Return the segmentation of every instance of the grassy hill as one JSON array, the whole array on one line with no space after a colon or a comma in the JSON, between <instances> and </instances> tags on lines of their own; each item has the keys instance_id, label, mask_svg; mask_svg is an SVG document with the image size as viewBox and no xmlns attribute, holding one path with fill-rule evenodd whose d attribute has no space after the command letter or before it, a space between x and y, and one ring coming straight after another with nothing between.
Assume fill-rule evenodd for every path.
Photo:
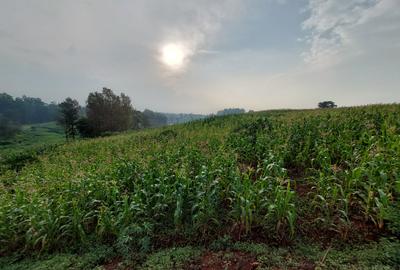
<instances>
[{"instance_id":1,"label":"grassy hill","mask_svg":"<svg viewBox=\"0 0 400 270\"><path fill-rule=\"evenodd\" d=\"M46 123L26 125L23 125L20 133L19 133L14 137L10 139L0 140L0 152L8 150L23 150L27 148L43 145L59 143L63 142L65 140L64 136L64 132L61 126L57 125L56 122L50 122Z\"/></svg>"},{"instance_id":2,"label":"grassy hill","mask_svg":"<svg viewBox=\"0 0 400 270\"><path fill-rule=\"evenodd\" d=\"M119 265L152 269L257 269L313 269L317 267L332 269L395 269L400 263L400 197L400 105L375 105L353 108L294 111L271 111L206 119L196 122L96 139L78 141L43 150L36 159L15 169L5 169L0 176L0 252L7 256L0 260L0 267L11 269L47 269L79 269L98 268L114 269ZM41 257L32 259L31 255L40 253Z\"/></svg>"},{"instance_id":3,"label":"grassy hill","mask_svg":"<svg viewBox=\"0 0 400 270\"><path fill-rule=\"evenodd\" d=\"M50 151L54 147L65 142L64 132L62 128L54 122L26 125L22 126L21 131L12 138L8 139L0 139L0 174L7 170L14 170L18 171L27 164L36 161L38 157L46 150Z\"/></svg>"}]
</instances>

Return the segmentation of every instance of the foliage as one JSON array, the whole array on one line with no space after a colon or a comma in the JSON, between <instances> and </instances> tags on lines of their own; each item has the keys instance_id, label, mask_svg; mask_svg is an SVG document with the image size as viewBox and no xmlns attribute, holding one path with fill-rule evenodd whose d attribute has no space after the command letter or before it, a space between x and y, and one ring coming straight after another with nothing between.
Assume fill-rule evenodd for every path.
<instances>
[{"instance_id":1,"label":"foliage","mask_svg":"<svg viewBox=\"0 0 400 270\"><path fill-rule=\"evenodd\" d=\"M335 250L325 251L327 254L324 261L319 261L318 266L322 269L326 268L329 269L348 269L352 266L357 269L397 269L400 264L400 244L397 240L383 239L378 243L373 243L357 248L348 247L341 250Z\"/></svg>"},{"instance_id":2,"label":"foliage","mask_svg":"<svg viewBox=\"0 0 400 270\"><path fill-rule=\"evenodd\" d=\"M104 264L114 256L114 252L110 247L104 246L98 246L80 255L69 253L63 253L55 255L45 255L38 259L34 257L22 259L18 256L11 257L0 259L0 268L6 270L23 270L27 269L38 270L59 270L70 269L77 270L94 269L98 266Z\"/></svg>"},{"instance_id":3,"label":"foliage","mask_svg":"<svg viewBox=\"0 0 400 270\"><path fill-rule=\"evenodd\" d=\"M381 234L396 235L398 227L400 158L400 106L395 104L330 110L274 111L211 118L160 129L152 129L60 145L50 151L45 151L17 171L10 167L0 175L0 252L9 253L15 251L25 255L63 250L94 242L112 246L124 257L134 253L147 253L170 243L210 243L227 234L227 240L213 245L230 246L230 240L259 238L274 243L293 243L300 239L324 239L328 236L343 242L367 237L363 234L373 233L377 239Z\"/></svg>"},{"instance_id":4,"label":"foliage","mask_svg":"<svg viewBox=\"0 0 400 270\"><path fill-rule=\"evenodd\" d=\"M64 142L64 133L62 128L54 122L50 122L48 123L44 123L28 125L23 125L18 133L14 137L0 140L0 156L6 156L8 152L19 152L27 150L46 144L47 145L60 143Z\"/></svg>"},{"instance_id":5,"label":"foliage","mask_svg":"<svg viewBox=\"0 0 400 270\"><path fill-rule=\"evenodd\" d=\"M178 136L177 132L171 129L166 129L162 131L161 131L159 135L158 136L161 141L166 141L174 139Z\"/></svg>"},{"instance_id":6,"label":"foliage","mask_svg":"<svg viewBox=\"0 0 400 270\"><path fill-rule=\"evenodd\" d=\"M12 121L6 118L1 114L0 115L0 139L7 139L12 137L20 131L20 126Z\"/></svg>"},{"instance_id":7,"label":"foliage","mask_svg":"<svg viewBox=\"0 0 400 270\"><path fill-rule=\"evenodd\" d=\"M226 115L239 114L245 113L245 109L237 108L228 108L221 110L216 113L217 116L222 116Z\"/></svg>"},{"instance_id":8,"label":"foliage","mask_svg":"<svg viewBox=\"0 0 400 270\"><path fill-rule=\"evenodd\" d=\"M8 154L3 156L0 163L1 165L1 169L4 170L13 170L18 171L28 163L36 161L39 155L43 152L46 147L33 147L28 150L29 149L27 149L23 151L10 151L6 153Z\"/></svg>"},{"instance_id":9,"label":"foliage","mask_svg":"<svg viewBox=\"0 0 400 270\"><path fill-rule=\"evenodd\" d=\"M86 138L96 137L95 136L96 134L95 129L87 117L82 117L78 119L76 123L76 127L81 137Z\"/></svg>"},{"instance_id":10,"label":"foliage","mask_svg":"<svg viewBox=\"0 0 400 270\"><path fill-rule=\"evenodd\" d=\"M144 127L158 127L163 126L167 124L167 118L164 114L151 111L151 110L146 109L143 111L144 123Z\"/></svg>"},{"instance_id":11,"label":"foliage","mask_svg":"<svg viewBox=\"0 0 400 270\"><path fill-rule=\"evenodd\" d=\"M207 117L207 115L197 114L192 114L178 113L180 114L172 113L162 113L166 116L167 120L167 124L170 125L175 124L179 124L203 119Z\"/></svg>"},{"instance_id":12,"label":"foliage","mask_svg":"<svg viewBox=\"0 0 400 270\"><path fill-rule=\"evenodd\" d=\"M110 248L106 246L99 246L86 251L82 254L62 253L51 255L46 254L39 258L32 257L23 259L18 255L0 258L0 268L7 270L33 269L37 270L56 269L131 269L199 269L204 255L214 252L214 254L221 254L225 258L242 254L255 257L259 269L368 269L398 269L400 254L400 244L398 240L390 239L383 239L380 241L362 245L339 247L325 247L313 244L299 243L289 247L276 247L269 245L251 242L238 242L232 243L219 249L208 250L203 247L196 247L188 246L163 249L147 255L140 262L134 259L128 260L123 260Z\"/></svg>"},{"instance_id":13,"label":"foliage","mask_svg":"<svg viewBox=\"0 0 400 270\"><path fill-rule=\"evenodd\" d=\"M102 92L98 92L90 93L87 100L86 111L87 118L95 135L97 136L104 132L109 132L124 131L130 129L133 125L132 121L134 111L132 107L130 98L123 93L119 96L115 95L111 89L103 88Z\"/></svg>"},{"instance_id":14,"label":"foliage","mask_svg":"<svg viewBox=\"0 0 400 270\"><path fill-rule=\"evenodd\" d=\"M6 118L15 123L23 124L42 123L46 122L55 121L58 114L58 109L56 103L47 104L43 102L40 98L35 98L24 96L15 98L5 93L0 93L0 115Z\"/></svg>"},{"instance_id":15,"label":"foliage","mask_svg":"<svg viewBox=\"0 0 400 270\"><path fill-rule=\"evenodd\" d=\"M146 261L140 269L147 270L165 270L172 269L170 270L179 269L185 269L185 267L190 261L194 261L196 259L201 255L202 251L198 248L193 248L188 246L181 248L173 248L161 251L156 253L149 256Z\"/></svg>"},{"instance_id":16,"label":"foliage","mask_svg":"<svg viewBox=\"0 0 400 270\"><path fill-rule=\"evenodd\" d=\"M319 108L335 108L338 106L332 101L322 101L324 102L319 102L318 105Z\"/></svg>"},{"instance_id":17,"label":"foliage","mask_svg":"<svg viewBox=\"0 0 400 270\"><path fill-rule=\"evenodd\" d=\"M133 118L132 125L131 129L135 130L142 129L148 127L148 122L144 114L141 112L137 110L134 110L133 113Z\"/></svg>"},{"instance_id":18,"label":"foliage","mask_svg":"<svg viewBox=\"0 0 400 270\"><path fill-rule=\"evenodd\" d=\"M79 112L80 108L78 101L74 100L70 98L66 98L65 101L59 104L60 112L60 116L58 120L58 122L64 129L65 136L67 140L70 138L74 139L77 134L77 129L76 127L79 116Z\"/></svg>"}]
</instances>

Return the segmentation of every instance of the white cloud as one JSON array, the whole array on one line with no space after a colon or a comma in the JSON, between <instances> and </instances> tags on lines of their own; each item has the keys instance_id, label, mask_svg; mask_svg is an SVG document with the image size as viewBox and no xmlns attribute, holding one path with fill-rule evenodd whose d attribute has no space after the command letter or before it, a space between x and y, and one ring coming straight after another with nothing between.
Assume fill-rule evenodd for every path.
<instances>
[{"instance_id":1,"label":"white cloud","mask_svg":"<svg viewBox=\"0 0 400 270\"><path fill-rule=\"evenodd\" d=\"M207 47L212 43L224 20L231 18L239 13L243 1L237 0L225 0L221 1L204 1L200 3L197 1L188 1L176 2L171 6L172 1L166 4L167 8L172 8L171 12L176 16L177 8L179 14L184 14L184 16L178 16L171 20L171 17L162 28L162 32L157 43L157 46L162 46L169 43L180 43L187 51L187 57L186 61L190 62L192 57L207 51ZM176 24L173 20L177 20ZM185 71L184 69L180 71Z\"/></svg>"},{"instance_id":2,"label":"white cloud","mask_svg":"<svg viewBox=\"0 0 400 270\"><path fill-rule=\"evenodd\" d=\"M79 1L59 0L0 0L0 91L7 91L15 96L24 94L59 101L68 96L84 101L89 92L105 86L132 96L133 104L161 111L190 112L211 112L224 107L236 106L259 109L286 107L314 107L320 100L330 98L342 105L394 101L399 98L398 87L399 83L398 68L400 64L400 0L303 0L299 1L267 0L217 0L134 0L83 0ZM157 57L161 46L167 42L185 44L190 50L185 72L171 73L162 65ZM306 1L309 5L306 13L297 12ZM303 32L306 36L299 39L310 43L294 42Z\"/></svg>"},{"instance_id":3,"label":"white cloud","mask_svg":"<svg viewBox=\"0 0 400 270\"><path fill-rule=\"evenodd\" d=\"M161 45L168 42L181 42L190 49L190 61L199 53L208 49L224 21L232 18L240 11L241 0L202 1L190 0L181 1L175 0L156 1L140 0L134 1L84 0L80 1L58 0L40 0L33 2L29 0L2 0L0 11L0 71L2 67L9 74L2 73L1 88L23 92L29 89L40 91L39 87L44 84L52 84L52 90L45 99L60 99L68 95L84 100L87 92L96 87L107 86L126 91L137 99L139 103L146 104L153 98L156 90L170 89L170 83L166 71L156 58ZM72 77L68 87L56 77ZM22 83L17 77L34 77L30 82ZM31 70L42 73L34 75ZM82 84L82 77L86 83Z\"/></svg>"},{"instance_id":4,"label":"white cloud","mask_svg":"<svg viewBox=\"0 0 400 270\"><path fill-rule=\"evenodd\" d=\"M304 60L311 65L319 67L324 67L336 64L346 58L365 53L370 53L383 47L394 48L400 41L400 2L397 0L309 0L308 10L311 16L303 22L303 29L309 33L306 39L310 46L308 50L303 53Z\"/></svg>"}]
</instances>

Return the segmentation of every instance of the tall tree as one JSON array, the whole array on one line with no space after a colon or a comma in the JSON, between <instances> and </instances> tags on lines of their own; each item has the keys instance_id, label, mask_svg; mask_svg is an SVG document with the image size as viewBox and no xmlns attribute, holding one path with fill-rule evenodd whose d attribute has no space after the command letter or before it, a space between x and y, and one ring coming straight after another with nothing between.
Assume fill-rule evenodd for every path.
<instances>
[{"instance_id":1,"label":"tall tree","mask_svg":"<svg viewBox=\"0 0 400 270\"><path fill-rule=\"evenodd\" d=\"M60 117L58 120L59 124L63 126L64 127L65 135L67 140L71 138L74 139L77 133L77 129L76 126L79 116L79 111L80 109L78 101L74 100L70 98L66 98L65 101L59 104L60 112Z\"/></svg>"},{"instance_id":2,"label":"tall tree","mask_svg":"<svg viewBox=\"0 0 400 270\"><path fill-rule=\"evenodd\" d=\"M98 92L90 93L87 100L86 112L87 118L93 129L96 135L109 131L114 132L127 130L133 127L133 120L134 110L131 104L130 98L123 93L119 96L115 95L111 89L103 88L101 93Z\"/></svg>"}]
</instances>

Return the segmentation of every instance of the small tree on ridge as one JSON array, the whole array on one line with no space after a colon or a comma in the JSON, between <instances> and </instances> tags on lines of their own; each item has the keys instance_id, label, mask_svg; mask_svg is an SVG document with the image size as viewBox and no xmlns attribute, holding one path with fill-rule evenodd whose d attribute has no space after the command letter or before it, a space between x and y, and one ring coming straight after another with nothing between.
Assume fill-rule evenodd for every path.
<instances>
[{"instance_id":1,"label":"small tree on ridge","mask_svg":"<svg viewBox=\"0 0 400 270\"><path fill-rule=\"evenodd\" d=\"M319 102L318 105L319 108L335 108L338 106L332 101L322 101L324 102Z\"/></svg>"}]
</instances>

